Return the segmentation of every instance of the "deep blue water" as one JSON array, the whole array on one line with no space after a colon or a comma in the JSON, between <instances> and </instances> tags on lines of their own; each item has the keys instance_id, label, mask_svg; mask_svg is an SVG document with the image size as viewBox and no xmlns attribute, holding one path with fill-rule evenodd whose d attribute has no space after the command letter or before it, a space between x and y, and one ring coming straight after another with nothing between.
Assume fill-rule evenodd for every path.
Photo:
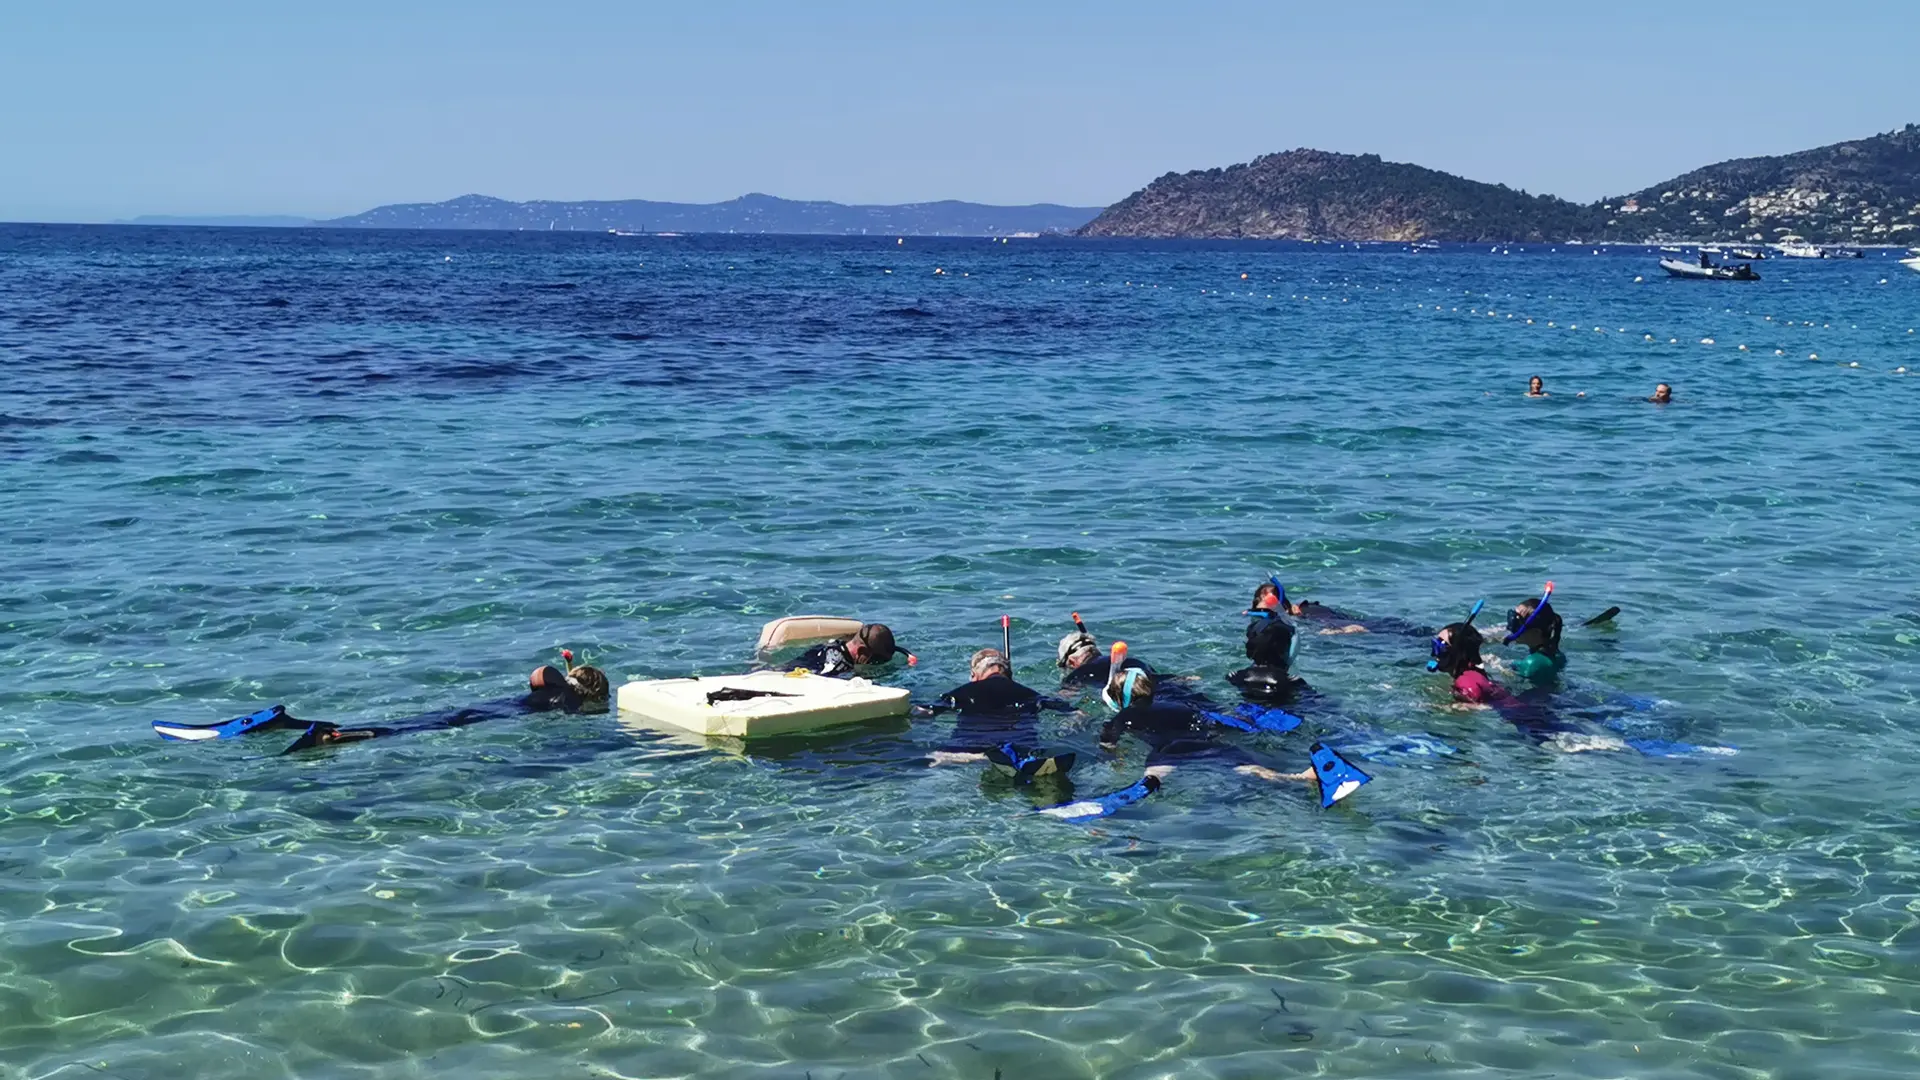
<instances>
[{"instance_id":1,"label":"deep blue water","mask_svg":"<svg viewBox=\"0 0 1920 1080\"><path fill-rule=\"evenodd\" d=\"M812 1077L1911 1076L1920 1003L1918 474L1920 278L1881 253L1854 263L1766 262L1759 284L1668 282L1648 249L1406 252L1278 245L6 227L0 233L0 1065L29 1077L514 1075ZM929 720L768 747L693 743L617 715L544 716L282 758L283 734L219 744L163 744L148 723L216 721L279 700L303 716L369 723L507 694L564 644L623 679L741 670L765 619L814 610L888 621L923 660L890 678L932 699L1012 614L1019 676L1048 689L1068 613L1226 699L1251 587L1273 571L1293 590L1355 611L1439 624L1486 596L1491 617L1552 578L1568 621L1619 604L1612 627L1567 630L1566 709L1623 694L1658 703L1623 720L1631 733L1739 749L1729 757L1555 752L1450 699L1417 637L1313 636L1298 668L1321 691L1301 731L1244 745L1292 768L1315 737L1349 751L1377 780L1331 812L1298 787L1186 767L1153 799L1092 829L1024 814L1040 796L916 761L949 727ZM1079 750L1082 795L1131 782L1143 751L1100 752L1092 710L1047 721L1050 742ZM1640 400L1662 379L1677 387L1670 408ZM1554 397L1521 396L1536 372Z\"/></svg>"}]
</instances>

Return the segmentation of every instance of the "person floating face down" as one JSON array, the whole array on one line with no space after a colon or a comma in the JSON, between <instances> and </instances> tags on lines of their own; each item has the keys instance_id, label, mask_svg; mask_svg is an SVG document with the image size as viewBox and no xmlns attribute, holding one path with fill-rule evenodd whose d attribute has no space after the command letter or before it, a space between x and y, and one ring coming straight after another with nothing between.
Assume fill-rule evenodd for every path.
<instances>
[{"instance_id":1,"label":"person floating face down","mask_svg":"<svg viewBox=\"0 0 1920 1080\"><path fill-rule=\"evenodd\" d=\"M1550 678L1566 666L1566 659L1560 648L1563 621L1548 599L1530 598L1520 602L1511 610L1507 624L1509 633L1506 643L1526 645L1529 654L1514 664L1515 672L1531 681Z\"/></svg>"},{"instance_id":2,"label":"person floating face down","mask_svg":"<svg viewBox=\"0 0 1920 1080\"><path fill-rule=\"evenodd\" d=\"M1057 666L1062 670L1062 689L1101 686L1109 680L1114 656L1101 653L1096 639L1079 624L1076 617L1076 630L1060 639L1057 651ZM1142 661L1127 656L1123 648L1118 654L1123 667L1131 667L1151 672L1151 668Z\"/></svg>"},{"instance_id":3,"label":"person floating face down","mask_svg":"<svg viewBox=\"0 0 1920 1080\"><path fill-rule=\"evenodd\" d=\"M1072 754L1049 758L1031 749L1038 743L1038 714L1042 709L1070 710L1068 703L1044 695L1013 680L1010 661L999 649L985 648L977 651L970 660L970 680L942 695L926 712L956 712L956 726L946 745L932 755L932 765L1031 760L1032 770L1014 770L1025 777L1063 773L1071 766Z\"/></svg>"},{"instance_id":4,"label":"person floating face down","mask_svg":"<svg viewBox=\"0 0 1920 1080\"><path fill-rule=\"evenodd\" d=\"M1225 765L1239 773L1270 781L1314 781L1316 776L1312 767L1297 773L1284 773L1274 769L1237 744L1223 737L1225 729L1198 710L1184 705L1157 703L1155 676L1143 669L1122 666L1112 674L1101 695L1113 712L1100 731L1099 742L1104 749L1116 751L1123 736L1133 736L1148 745L1146 775L1162 780L1179 765L1207 763Z\"/></svg>"},{"instance_id":5,"label":"person floating face down","mask_svg":"<svg viewBox=\"0 0 1920 1080\"><path fill-rule=\"evenodd\" d=\"M283 752L290 753L342 742L357 741L395 735L458 728L490 720L551 711L580 712L602 711L607 707L610 691L608 679L600 669L586 665L570 666L568 671L546 664L530 674L526 694L486 702L463 708L430 713L386 725L347 727L325 721L312 721L295 718L280 705L237 721L197 728L156 723L155 728L163 737L191 740L269 730L302 730L301 736ZM563 656L571 665L572 653L563 651Z\"/></svg>"},{"instance_id":6,"label":"person floating face down","mask_svg":"<svg viewBox=\"0 0 1920 1080\"><path fill-rule=\"evenodd\" d=\"M1251 663L1247 667L1228 674L1228 681L1249 698L1266 702L1287 702L1309 688L1304 680L1290 674L1290 667L1298 641L1294 627L1281 616L1288 607L1283 591L1277 582L1269 581L1258 586L1247 614L1245 653Z\"/></svg>"},{"instance_id":7,"label":"person floating face down","mask_svg":"<svg viewBox=\"0 0 1920 1080\"><path fill-rule=\"evenodd\" d=\"M813 646L785 665L786 669L801 669L828 677L852 678L862 666L880 666L890 663L896 655L905 655L910 665L918 662L911 652L898 646L889 627L878 623L862 625L856 633L844 641L823 643Z\"/></svg>"}]
</instances>

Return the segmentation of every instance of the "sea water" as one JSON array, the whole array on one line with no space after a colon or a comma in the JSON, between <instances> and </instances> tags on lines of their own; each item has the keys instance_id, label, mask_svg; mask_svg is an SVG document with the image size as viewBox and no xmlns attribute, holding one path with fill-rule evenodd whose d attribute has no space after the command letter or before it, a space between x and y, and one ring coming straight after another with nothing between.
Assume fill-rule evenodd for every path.
<instances>
[{"instance_id":1,"label":"sea water","mask_svg":"<svg viewBox=\"0 0 1920 1080\"><path fill-rule=\"evenodd\" d=\"M1916 500L1920 279L1891 260L1764 263L1762 283L1667 281L1652 249L1404 247L6 227L0 242L0 1071L15 1077L1269 1077L1910 1077L1920 1056L1920 777ZM1487 598L1486 627L1551 578L1568 624L1563 705L1633 697L1625 728L1736 755L1559 754L1450 699L1420 637L1310 635L1297 668L1319 691L1302 730L1246 744L1288 770L1321 738L1377 779L1331 812L1302 788L1191 766L1145 803L1088 828L1030 814L1052 794L921 761L950 728L929 719L768 746L694 742L617 715L545 715L281 758L288 731L219 743L163 743L149 722L209 723L282 701L301 717L365 724L511 694L565 646L622 680L742 670L764 620L804 612L887 621L921 661L886 676L926 700L957 683L1009 613L1019 678L1049 690L1068 615L1226 701L1252 587L1269 575L1338 608L1438 625ZM1093 712L1048 719L1046 741L1079 752L1082 797L1137 779L1144 749L1099 750Z\"/></svg>"}]
</instances>

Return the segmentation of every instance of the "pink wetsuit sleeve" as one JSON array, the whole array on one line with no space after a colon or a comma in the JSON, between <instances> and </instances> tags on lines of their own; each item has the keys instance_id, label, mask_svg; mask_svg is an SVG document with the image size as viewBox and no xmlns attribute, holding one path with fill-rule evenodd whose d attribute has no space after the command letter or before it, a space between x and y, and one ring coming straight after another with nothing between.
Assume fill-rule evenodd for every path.
<instances>
[{"instance_id":1,"label":"pink wetsuit sleeve","mask_svg":"<svg viewBox=\"0 0 1920 1080\"><path fill-rule=\"evenodd\" d=\"M1471 669L1456 677L1453 684L1456 695L1464 701L1479 703L1484 703L1494 696L1495 686L1485 674L1478 670Z\"/></svg>"}]
</instances>

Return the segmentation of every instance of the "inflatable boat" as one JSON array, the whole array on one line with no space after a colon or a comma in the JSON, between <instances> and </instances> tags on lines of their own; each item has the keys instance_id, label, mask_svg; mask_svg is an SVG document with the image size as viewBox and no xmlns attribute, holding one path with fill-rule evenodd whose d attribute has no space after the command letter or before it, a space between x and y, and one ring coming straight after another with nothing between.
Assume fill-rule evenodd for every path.
<instances>
[{"instance_id":1,"label":"inflatable boat","mask_svg":"<svg viewBox=\"0 0 1920 1080\"><path fill-rule=\"evenodd\" d=\"M1758 281L1760 276L1747 265L1702 267L1698 265L1678 260L1661 260L1660 265L1669 275L1681 278L1719 280Z\"/></svg>"},{"instance_id":2,"label":"inflatable boat","mask_svg":"<svg viewBox=\"0 0 1920 1080\"><path fill-rule=\"evenodd\" d=\"M801 671L762 671L739 675L629 682L617 688L616 707L658 723L703 735L742 738L805 733L831 727L906 715L910 709L909 690L880 686L860 678L844 679L828 678Z\"/></svg>"}]
</instances>

